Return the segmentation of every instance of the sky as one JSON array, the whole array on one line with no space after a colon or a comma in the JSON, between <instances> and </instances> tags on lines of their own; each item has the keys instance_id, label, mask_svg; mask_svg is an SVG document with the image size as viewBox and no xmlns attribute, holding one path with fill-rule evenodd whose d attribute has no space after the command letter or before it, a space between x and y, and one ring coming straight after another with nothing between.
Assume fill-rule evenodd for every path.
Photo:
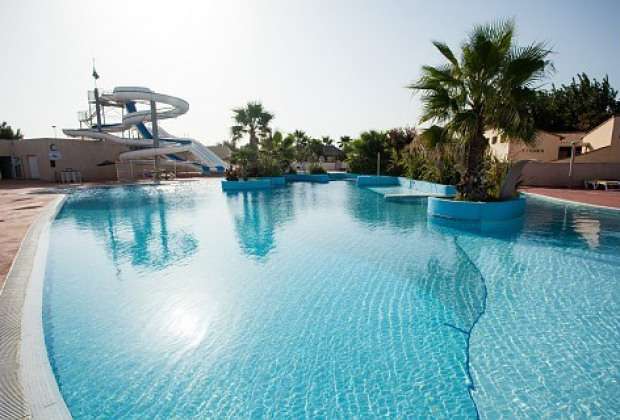
<instances>
[{"instance_id":1,"label":"sky","mask_svg":"<svg viewBox=\"0 0 620 420\"><path fill-rule=\"evenodd\" d=\"M173 135L191 137L210 145L230 138L233 110L252 101L261 101L266 110L276 114L271 127L288 133L300 128L313 137L357 136L364 131L418 125L421 100L405 87L419 77L421 65L438 65L444 61L430 41L443 40L456 51L474 25L510 18L516 19L519 46L544 40L552 49L555 72L542 87L568 83L581 72L600 80L607 74L613 87L620 90L620 0L472 0L468 1L376 0L273 0L169 1L0 0L0 120L22 130L27 138L54 137L54 128L78 128L77 111L87 109L87 91L93 89L92 66L95 58L99 87L110 90L116 86L142 86L187 100L191 106L187 114L160 124Z\"/></svg>"}]
</instances>

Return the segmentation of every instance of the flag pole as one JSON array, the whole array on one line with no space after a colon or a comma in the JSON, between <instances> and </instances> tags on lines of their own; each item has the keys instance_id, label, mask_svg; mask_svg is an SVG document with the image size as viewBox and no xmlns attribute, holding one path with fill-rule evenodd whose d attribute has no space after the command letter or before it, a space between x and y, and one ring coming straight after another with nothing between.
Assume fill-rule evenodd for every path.
<instances>
[{"instance_id":1,"label":"flag pole","mask_svg":"<svg viewBox=\"0 0 620 420\"><path fill-rule=\"evenodd\" d=\"M97 127L98 131L102 132L101 125L101 110L99 98L99 94L97 86L97 80L99 76L96 71L95 66L95 60L93 57L93 67L92 78L93 76L95 86L94 91L96 110L97 123Z\"/></svg>"}]
</instances>

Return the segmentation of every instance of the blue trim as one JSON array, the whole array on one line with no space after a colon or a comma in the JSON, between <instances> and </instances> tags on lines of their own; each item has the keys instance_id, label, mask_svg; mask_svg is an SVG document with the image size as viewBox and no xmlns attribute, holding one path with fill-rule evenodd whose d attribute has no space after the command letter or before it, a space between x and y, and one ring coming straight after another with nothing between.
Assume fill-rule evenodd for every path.
<instances>
[{"instance_id":1,"label":"blue trim","mask_svg":"<svg viewBox=\"0 0 620 420\"><path fill-rule=\"evenodd\" d=\"M329 175L330 180L344 180L355 179L359 176L358 174L343 172L328 172L328 177Z\"/></svg>"},{"instance_id":2,"label":"blue trim","mask_svg":"<svg viewBox=\"0 0 620 420\"><path fill-rule=\"evenodd\" d=\"M146 139L153 139L151 132L148 130L144 123L140 123L136 124L136 126L142 136ZM137 112L137 109L134 101L128 101L124 104L128 112L131 113Z\"/></svg>"},{"instance_id":3,"label":"blue trim","mask_svg":"<svg viewBox=\"0 0 620 420\"><path fill-rule=\"evenodd\" d=\"M223 180L221 183L223 191L242 191L255 190L270 189L272 188L272 184L270 180L239 181L227 181Z\"/></svg>"},{"instance_id":4,"label":"blue trim","mask_svg":"<svg viewBox=\"0 0 620 420\"><path fill-rule=\"evenodd\" d=\"M286 184L286 180L284 176L280 176L282 177L259 177L258 180L266 180L270 181L271 185L274 186L285 186Z\"/></svg>"},{"instance_id":5,"label":"blue trim","mask_svg":"<svg viewBox=\"0 0 620 420\"><path fill-rule=\"evenodd\" d=\"M287 174L283 176L286 180L286 182L310 182L329 183L329 175L325 174L319 174L315 175L311 174Z\"/></svg>"},{"instance_id":6,"label":"blue trim","mask_svg":"<svg viewBox=\"0 0 620 420\"><path fill-rule=\"evenodd\" d=\"M488 222L506 221L522 217L525 213L526 198L522 195L517 199L499 202L472 202L448 200L429 196L427 213L432 216L440 217L457 220Z\"/></svg>"},{"instance_id":7,"label":"blue trim","mask_svg":"<svg viewBox=\"0 0 620 420\"><path fill-rule=\"evenodd\" d=\"M447 185L405 178L399 177L399 181L402 186L418 191L431 194L438 195L446 197L455 197L457 193L456 188L452 185Z\"/></svg>"},{"instance_id":8,"label":"blue trim","mask_svg":"<svg viewBox=\"0 0 620 420\"><path fill-rule=\"evenodd\" d=\"M380 186L392 186L399 185L399 178L390 176L375 176L363 175L357 177L357 187Z\"/></svg>"}]
</instances>

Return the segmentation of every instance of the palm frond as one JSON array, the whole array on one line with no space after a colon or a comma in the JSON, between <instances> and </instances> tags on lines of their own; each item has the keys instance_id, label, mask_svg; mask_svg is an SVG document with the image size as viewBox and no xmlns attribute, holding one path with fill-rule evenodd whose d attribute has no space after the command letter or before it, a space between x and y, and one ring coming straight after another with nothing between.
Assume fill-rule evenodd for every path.
<instances>
[{"instance_id":1,"label":"palm frond","mask_svg":"<svg viewBox=\"0 0 620 420\"><path fill-rule=\"evenodd\" d=\"M432 41L433 44L448 61L456 68L460 67L459 66L458 60L457 60L449 46L443 42L437 41Z\"/></svg>"}]
</instances>

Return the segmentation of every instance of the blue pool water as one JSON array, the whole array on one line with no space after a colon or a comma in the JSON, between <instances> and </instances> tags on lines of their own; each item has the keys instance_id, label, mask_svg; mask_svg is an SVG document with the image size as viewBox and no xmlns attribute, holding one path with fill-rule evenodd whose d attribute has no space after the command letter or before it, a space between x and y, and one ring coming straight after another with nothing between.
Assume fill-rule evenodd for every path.
<instances>
[{"instance_id":1,"label":"blue pool water","mask_svg":"<svg viewBox=\"0 0 620 420\"><path fill-rule=\"evenodd\" d=\"M225 194L216 181L168 185L81 190L70 195L52 228L44 297L44 326L51 363L62 393L74 418L352 418L395 417L482 418L617 417L620 412L620 217L612 212L529 199L524 226L505 234L483 233L448 226L426 217L426 201L388 202L380 195L345 181L322 184L297 183L271 191Z\"/></svg>"}]
</instances>

